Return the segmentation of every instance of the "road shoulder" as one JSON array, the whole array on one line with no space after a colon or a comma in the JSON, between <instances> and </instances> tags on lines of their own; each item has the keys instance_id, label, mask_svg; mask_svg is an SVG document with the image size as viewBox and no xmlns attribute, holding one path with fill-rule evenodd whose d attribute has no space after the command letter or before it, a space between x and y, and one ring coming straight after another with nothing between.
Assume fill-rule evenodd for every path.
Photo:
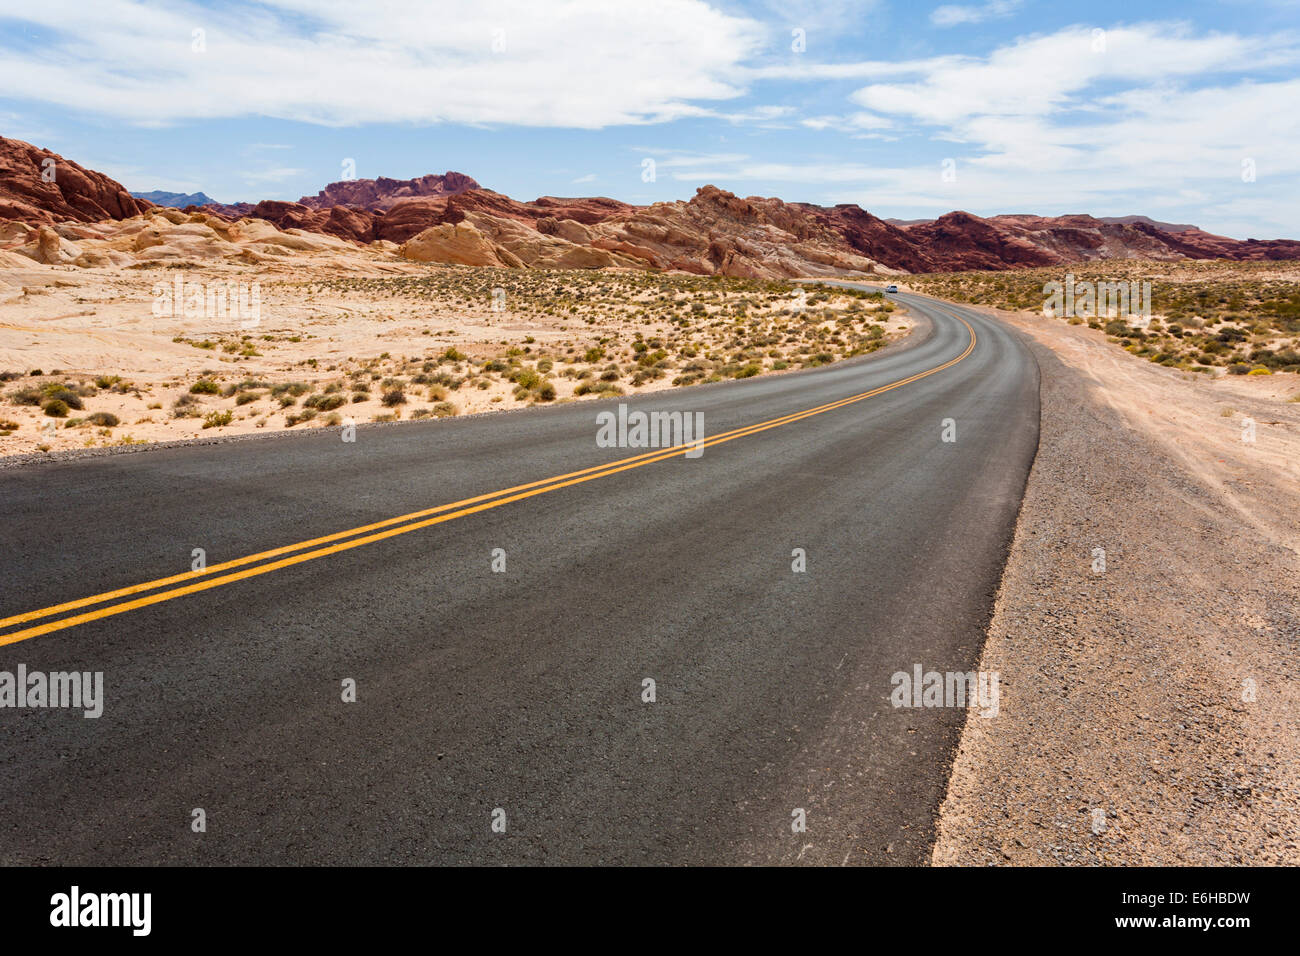
<instances>
[{"instance_id":1,"label":"road shoulder","mask_svg":"<svg viewBox=\"0 0 1300 956\"><path fill-rule=\"evenodd\" d=\"M980 666L1000 674L1001 705L996 718L969 712L940 817L932 860L936 865L1148 864L1294 864L1299 862L1300 742L1294 732L1300 701L1296 645L1300 632L1295 583L1300 577L1296 547L1300 494L1291 471L1300 455L1300 407L1233 393L1124 355L1097 351L1075 332L1035 328L1032 320L999 314L1028 332L1042 371L1042 433ZM1257 442L1242 442L1244 417L1259 421Z\"/></svg>"}]
</instances>

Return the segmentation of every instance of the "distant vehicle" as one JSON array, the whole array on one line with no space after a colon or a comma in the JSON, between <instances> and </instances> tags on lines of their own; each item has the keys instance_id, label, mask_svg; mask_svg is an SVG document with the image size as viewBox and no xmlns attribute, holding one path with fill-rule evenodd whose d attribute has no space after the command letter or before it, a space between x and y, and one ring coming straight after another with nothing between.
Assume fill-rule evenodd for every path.
<instances>
[{"instance_id":1,"label":"distant vehicle","mask_svg":"<svg viewBox=\"0 0 1300 956\"><path fill-rule=\"evenodd\" d=\"M897 293L898 289L897 285L891 284L886 287L885 292L888 293Z\"/></svg>"}]
</instances>

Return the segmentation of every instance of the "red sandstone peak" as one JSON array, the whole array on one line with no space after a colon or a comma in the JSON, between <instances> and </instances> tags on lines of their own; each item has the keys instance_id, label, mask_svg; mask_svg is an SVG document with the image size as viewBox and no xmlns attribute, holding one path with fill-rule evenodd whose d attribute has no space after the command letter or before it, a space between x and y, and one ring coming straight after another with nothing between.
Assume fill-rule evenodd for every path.
<instances>
[{"instance_id":1,"label":"red sandstone peak","mask_svg":"<svg viewBox=\"0 0 1300 956\"><path fill-rule=\"evenodd\" d=\"M298 203L313 209L328 209L334 206L350 206L372 211L385 210L402 201L417 198L453 195L481 187L473 178L457 172L450 171L441 175L431 174L407 180L397 180L388 178L343 180L329 184L314 197L301 197Z\"/></svg>"},{"instance_id":2,"label":"red sandstone peak","mask_svg":"<svg viewBox=\"0 0 1300 956\"><path fill-rule=\"evenodd\" d=\"M104 174L87 169L52 152L18 140L0 137L0 219L18 220L33 225L71 220L86 222L125 218L139 214L153 204L132 197L126 188Z\"/></svg>"}]
</instances>

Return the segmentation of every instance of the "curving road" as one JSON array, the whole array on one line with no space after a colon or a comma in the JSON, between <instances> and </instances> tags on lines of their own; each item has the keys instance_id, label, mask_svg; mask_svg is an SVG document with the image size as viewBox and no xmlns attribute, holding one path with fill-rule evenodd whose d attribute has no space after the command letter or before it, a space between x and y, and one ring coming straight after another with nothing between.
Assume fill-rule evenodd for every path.
<instances>
[{"instance_id":1,"label":"curving road","mask_svg":"<svg viewBox=\"0 0 1300 956\"><path fill-rule=\"evenodd\" d=\"M904 346L821 369L626 399L629 409L702 412L709 444L699 458L649 456L616 471L597 467L646 453L596 445L596 415L618 401L570 404L515 414L360 428L350 444L336 430L43 464L1 471L0 671L103 671L106 703L99 720L66 710L0 709L0 864L198 863L922 863L965 710L891 707L893 672L974 668L1038 436L1038 368L1013 332L967 309L906 293L898 296L923 323ZM172 577L181 579L60 611L59 605ZM188 576L194 548L206 551L207 573ZM205 810L207 832L191 831L192 809ZM356 681L356 703L341 700L346 678ZM796 808L806 814L806 832L791 832ZM806 553L806 572L792 571L795 548ZM495 809L504 810L505 833L491 829ZM955 425L956 441L941 441L945 418ZM505 571L493 571L494 548L504 550ZM654 680L655 702L643 701L644 679Z\"/></svg>"}]
</instances>

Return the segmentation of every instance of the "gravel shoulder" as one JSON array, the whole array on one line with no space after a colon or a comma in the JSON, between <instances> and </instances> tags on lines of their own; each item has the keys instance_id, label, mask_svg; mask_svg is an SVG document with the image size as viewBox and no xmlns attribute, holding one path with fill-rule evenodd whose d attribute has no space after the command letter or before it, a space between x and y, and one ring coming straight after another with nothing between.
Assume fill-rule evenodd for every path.
<instances>
[{"instance_id":1,"label":"gravel shoulder","mask_svg":"<svg viewBox=\"0 0 1300 956\"><path fill-rule=\"evenodd\" d=\"M1040 442L980 666L1000 674L1001 704L998 716L985 718L970 710L940 816L932 860L937 865L1223 865L1300 863L1300 603L1296 591L1300 575L1300 404L1285 401L1300 388L1295 375L1278 375L1238 382L1172 371L1127 355L1090 330L1021 314L985 310L1025 331L1042 369ZM1254 422L1255 441L1242 440Z\"/></svg>"}]
</instances>

